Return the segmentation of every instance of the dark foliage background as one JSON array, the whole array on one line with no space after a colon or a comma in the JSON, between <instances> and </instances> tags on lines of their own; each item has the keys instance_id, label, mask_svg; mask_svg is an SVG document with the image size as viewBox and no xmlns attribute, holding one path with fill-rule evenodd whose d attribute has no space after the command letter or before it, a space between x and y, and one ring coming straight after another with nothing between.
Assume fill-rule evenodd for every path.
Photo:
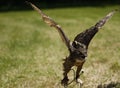
<instances>
[{"instance_id":1,"label":"dark foliage background","mask_svg":"<svg viewBox=\"0 0 120 88\"><path fill-rule=\"evenodd\" d=\"M67 7L82 6L98 6L113 5L118 5L120 4L120 0L27 0L29 1L30 1L35 4L41 7L42 8L52 8ZM0 11L16 10L23 10L30 9L26 4L25 2L26 0L0 0Z\"/></svg>"}]
</instances>

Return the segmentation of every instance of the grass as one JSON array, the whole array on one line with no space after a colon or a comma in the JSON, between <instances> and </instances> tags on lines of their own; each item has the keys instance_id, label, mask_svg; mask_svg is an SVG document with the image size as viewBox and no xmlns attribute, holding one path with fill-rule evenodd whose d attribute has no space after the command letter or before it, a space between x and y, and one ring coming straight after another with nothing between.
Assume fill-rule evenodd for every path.
<instances>
[{"instance_id":1,"label":"grass","mask_svg":"<svg viewBox=\"0 0 120 88\"><path fill-rule=\"evenodd\" d=\"M63 58L68 55L67 47L62 43L60 38L56 30L47 26L41 19L39 15L34 11L19 11L17 12L10 12L0 13L0 88L62 88L59 83L62 78L62 68ZM94 38L91 43L89 48L87 60L83 68L86 72L80 77L84 82L83 88L97 88L98 85L103 84L108 84L112 82L120 82L120 41L120 13L116 13L109 22L105 24L105 25ZM76 35L86 29L93 25L110 11L119 6L113 6L111 7L96 7L98 8L92 7L70 8L52 9L46 10L42 10L46 13L53 18L63 27L64 31L69 37L72 41ZM71 88L75 87L73 83L70 87Z\"/></svg>"}]
</instances>

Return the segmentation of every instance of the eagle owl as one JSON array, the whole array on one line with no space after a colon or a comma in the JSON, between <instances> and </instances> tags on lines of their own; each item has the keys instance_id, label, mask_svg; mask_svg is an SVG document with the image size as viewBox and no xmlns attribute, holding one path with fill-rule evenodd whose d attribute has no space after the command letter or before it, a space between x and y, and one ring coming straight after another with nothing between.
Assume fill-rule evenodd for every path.
<instances>
[{"instance_id":1,"label":"eagle owl","mask_svg":"<svg viewBox=\"0 0 120 88\"><path fill-rule=\"evenodd\" d=\"M33 7L33 9L37 11L42 17L43 21L49 25L49 26L53 27L57 30L61 37L61 38L65 44L68 49L69 53L69 56L66 57L63 64L63 76L64 76L62 80L61 79L61 84L65 86L66 85L68 85L68 82L69 80L67 75L69 71L70 71L73 66L76 66L77 67L75 80L77 81L77 79L78 79L80 75L79 74L82 68L82 67L86 60L85 58L87 57L87 53L89 44L92 39L99 30L112 16L116 11L117 11L119 10L114 10L109 13L103 18L100 20L94 25L88 29L80 33L75 37L73 41L70 41L63 31L60 25L59 25L51 18L42 12L40 9L30 2L26 2L29 4Z\"/></svg>"}]
</instances>

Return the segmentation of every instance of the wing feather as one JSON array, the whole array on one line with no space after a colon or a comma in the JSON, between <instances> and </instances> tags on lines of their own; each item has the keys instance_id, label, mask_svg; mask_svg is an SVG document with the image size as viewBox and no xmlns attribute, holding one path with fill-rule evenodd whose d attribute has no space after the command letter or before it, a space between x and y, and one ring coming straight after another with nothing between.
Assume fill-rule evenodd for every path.
<instances>
[{"instance_id":1,"label":"wing feather","mask_svg":"<svg viewBox=\"0 0 120 88\"><path fill-rule=\"evenodd\" d=\"M63 41L68 48L70 47L70 41L65 34L60 26L61 25L59 25L51 18L42 12L40 9L30 2L26 2L31 5L33 9L37 11L42 17L43 21L50 26L56 28L59 33L59 34L61 37Z\"/></svg>"},{"instance_id":2,"label":"wing feather","mask_svg":"<svg viewBox=\"0 0 120 88\"><path fill-rule=\"evenodd\" d=\"M114 10L109 13L102 19L95 24L95 25L88 29L82 32L75 37L74 41L75 41L85 44L88 48L88 46L90 42L94 36L103 25L111 18L116 11L117 11L119 10Z\"/></svg>"}]
</instances>

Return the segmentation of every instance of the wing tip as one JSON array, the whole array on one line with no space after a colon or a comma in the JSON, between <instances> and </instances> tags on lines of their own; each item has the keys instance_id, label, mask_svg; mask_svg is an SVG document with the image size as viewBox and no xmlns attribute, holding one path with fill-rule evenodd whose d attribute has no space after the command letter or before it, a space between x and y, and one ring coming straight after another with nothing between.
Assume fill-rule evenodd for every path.
<instances>
[{"instance_id":1,"label":"wing tip","mask_svg":"<svg viewBox=\"0 0 120 88\"><path fill-rule=\"evenodd\" d=\"M31 2L27 1L24 2L29 5L32 4Z\"/></svg>"},{"instance_id":2,"label":"wing tip","mask_svg":"<svg viewBox=\"0 0 120 88\"><path fill-rule=\"evenodd\" d=\"M29 1L25 1L26 4L32 6L33 8L36 7L34 4Z\"/></svg>"}]
</instances>

